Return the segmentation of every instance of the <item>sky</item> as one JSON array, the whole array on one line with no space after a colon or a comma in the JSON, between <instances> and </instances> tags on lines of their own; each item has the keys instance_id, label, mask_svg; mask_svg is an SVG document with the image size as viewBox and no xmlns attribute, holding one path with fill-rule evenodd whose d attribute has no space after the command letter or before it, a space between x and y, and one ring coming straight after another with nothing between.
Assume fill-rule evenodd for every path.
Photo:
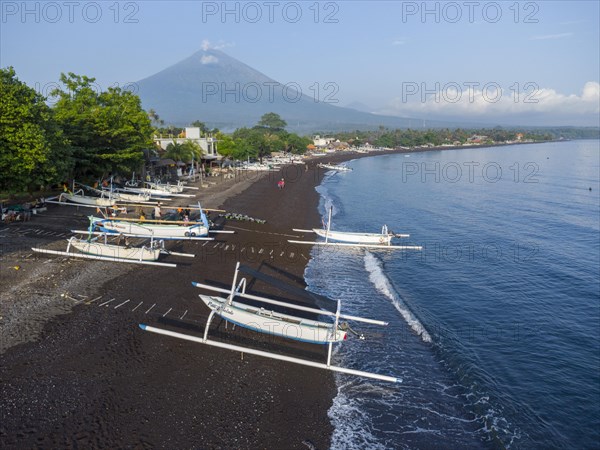
<instances>
[{"instance_id":1,"label":"sky","mask_svg":"<svg viewBox=\"0 0 600 450\"><path fill-rule=\"evenodd\" d=\"M253 2L81 1L29 2L0 0L0 67L14 66L18 78L44 94L57 85L61 71L94 77L102 88L133 83L176 63L204 47L218 48L281 83L297 83L304 93L318 100L378 113L401 116L536 125L600 125L600 10L598 1L459 1L455 2L345 1L325 2L261 1Z\"/></svg>"}]
</instances>

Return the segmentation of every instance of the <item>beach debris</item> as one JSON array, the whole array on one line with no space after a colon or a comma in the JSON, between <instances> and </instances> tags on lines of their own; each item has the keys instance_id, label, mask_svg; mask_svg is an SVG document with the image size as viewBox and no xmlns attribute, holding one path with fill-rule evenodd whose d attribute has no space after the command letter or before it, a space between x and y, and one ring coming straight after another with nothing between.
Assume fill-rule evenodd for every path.
<instances>
[{"instance_id":1,"label":"beach debris","mask_svg":"<svg viewBox=\"0 0 600 450\"><path fill-rule=\"evenodd\" d=\"M261 224L265 224L266 220L251 217L247 215L236 213L228 213L224 214L219 214L219 217L224 217L225 219L232 220L244 221L253 222Z\"/></svg>"}]
</instances>

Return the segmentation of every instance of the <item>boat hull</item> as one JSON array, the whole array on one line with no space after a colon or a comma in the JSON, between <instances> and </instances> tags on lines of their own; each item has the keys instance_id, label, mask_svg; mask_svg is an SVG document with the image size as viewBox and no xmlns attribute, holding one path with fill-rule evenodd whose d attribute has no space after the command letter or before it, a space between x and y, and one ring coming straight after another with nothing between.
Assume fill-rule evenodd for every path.
<instances>
[{"instance_id":1,"label":"boat hull","mask_svg":"<svg viewBox=\"0 0 600 450\"><path fill-rule=\"evenodd\" d=\"M393 236L389 234L371 233L362 233L342 232L329 230L329 232L326 230L316 228L312 230L319 236L331 240L342 242L381 245L390 245Z\"/></svg>"},{"instance_id":2,"label":"boat hull","mask_svg":"<svg viewBox=\"0 0 600 450\"><path fill-rule=\"evenodd\" d=\"M305 319L234 301L231 305L226 305L227 300L222 297L199 295L203 302L213 311L227 321L235 324L261 333L274 335L300 341L318 344L325 344L342 341L346 338L346 332L338 329L333 336L332 331L333 324Z\"/></svg>"},{"instance_id":3,"label":"boat hull","mask_svg":"<svg viewBox=\"0 0 600 450\"><path fill-rule=\"evenodd\" d=\"M146 202L150 200L151 196L148 194L131 194L125 193L119 192L121 193L115 193L115 195L120 201L133 202Z\"/></svg>"},{"instance_id":4,"label":"boat hull","mask_svg":"<svg viewBox=\"0 0 600 450\"><path fill-rule=\"evenodd\" d=\"M146 236L156 238L203 237L208 236L208 229L203 224L197 223L188 226L184 225L178 225L142 223L105 219L95 218L92 220L94 225L98 227L103 231L114 233L128 234L138 236Z\"/></svg>"},{"instance_id":5,"label":"boat hull","mask_svg":"<svg viewBox=\"0 0 600 450\"><path fill-rule=\"evenodd\" d=\"M335 165L322 163L322 164L317 165L321 168L329 170L334 170L338 171L347 172L352 171L352 168L345 166L339 165Z\"/></svg>"},{"instance_id":6,"label":"boat hull","mask_svg":"<svg viewBox=\"0 0 600 450\"><path fill-rule=\"evenodd\" d=\"M122 191L133 193L141 194L143 195L158 196L169 197L172 193L165 190L161 190L145 188L129 187L125 187Z\"/></svg>"},{"instance_id":7,"label":"boat hull","mask_svg":"<svg viewBox=\"0 0 600 450\"><path fill-rule=\"evenodd\" d=\"M98 256L109 258L128 259L142 261L157 261L160 254L160 249L158 248L151 249L144 247L127 247L111 244L106 244L99 242L89 242L81 239L71 238L69 242L70 247L72 247L83 253Z\"/></svg>"},{"instance_id":8,"label":"boat hull","mask_svg":"<svg viewBox=\"0 0 600 450\"><path fill-rule=\"evenodd\" d=\"M60 197L61 199L65 199L76 203L95 206L102 207L107 207L112 206L116 203L113 199L103 198L90 197L72 194L67 193L63 193Z\"/></svg>"}]
</instances>

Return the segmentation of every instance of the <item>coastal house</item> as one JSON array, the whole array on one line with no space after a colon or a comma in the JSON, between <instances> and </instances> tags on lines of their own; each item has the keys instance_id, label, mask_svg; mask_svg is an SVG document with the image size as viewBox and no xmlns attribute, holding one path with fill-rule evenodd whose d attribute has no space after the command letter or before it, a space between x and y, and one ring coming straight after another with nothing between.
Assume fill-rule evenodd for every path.
<instances>
[{"instance_id":1,"label":"coastal house","mask_svg":"<svg viewBox=\"0 0 600 450\"><path fill-rule=\"evenodd\" d=\"M478 145L484 143L488 140L488 136L478 135L474 135L467 139L467 143L474 144Z\"/></svg>"},{"instance_id":2,"label":"coastal house","mask_svg":"<svg viewBox=\"0 0 600 450\"><path fill-rule=\"evenodd\" d=\"M201 131L199 127L186 127L182 133L176 137L172 136L154 135L154 143L164 151L170 143L183 143L187 141L191 141L199 145L202 150L202 160L208 162L219 159L220 157L217 152L217 139L209 135L210 136L201 137Z\"/></svg>"},{"instance_id":3,"label":"coastal house","mask_svg":"<svg viewBox=\"0 0 600 450\"><path fill-rule=\"evenodd\" d=\"M331 142L328 147L333 149L337 151L348 150L349 148L349 144L346 142L342 142L338 140L334 141L336 142Z\"/></svg>"},{"instance_id":4,"label":"coastal house","mask_svg":"<svg viewBox=\"0 0 600 450\"><path fill-rule=\"evenodd\" d=\"M323 149L328 147L330 143L334 141L334 138L331 138L321 137L317 134L313 139L313 144L318 148Z\"/></svg>"}]
</instances>

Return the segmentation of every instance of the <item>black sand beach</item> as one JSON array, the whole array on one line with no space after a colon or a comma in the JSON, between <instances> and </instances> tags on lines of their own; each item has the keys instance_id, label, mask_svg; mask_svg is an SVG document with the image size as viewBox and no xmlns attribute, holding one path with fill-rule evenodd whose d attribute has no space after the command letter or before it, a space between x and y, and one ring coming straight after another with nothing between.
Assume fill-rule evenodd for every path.
<instances>
[{"instance_id":1,"label":"black sand beach","mask_svg":"<svg viewBox=\"0 0 600 450\"><path fill-rule=\"evenodd\" d=\"M221 204L224 209L267 220L266 224L229 220L226 227L237 232L232 235L218 235L216 243L190 242L175 244L174 250L195 253L195 259L168 257L179 265L176 269L125 265L32 255L26 248L36 245L64 249L65 239L56 235L84 226L89 210L56 206L29 222L1 227L4 246L2 257L2 325L0 445L4 448L155 448L328 448L332 430L326 413L336 392L332 375L319 370L213 348L143 332L137 325L143 323L201 336L208 312L190 281L229 285L236 260L301 287L311 247L300 248L286 244L294 227L305 228L318 225L316 185L323 174L311 163L311 168L289 166L280 173L240 176L197 192L205 207L216 207L227 192L235 194ZM323 361L323 348L270 337L220 324L211 336L232 342ZM269 293L269 285L250 283L251 291ZM276 184L282 175L288 179L284 190L277 189Z\"/></svg>"},{"instance_id":2,"label":"black sand beach","mask_svg":"<svg viewBox=\"0 0 600 450\"><path fill-rule=\"evenodd\" d=\"M336 390L332 373L205 346L142 331L137 325L143 323L201 337L209 309L196 297L201 291L190 284L195 281L229 287L237 261L303 289L303 275L312 247L287 244L287 239L301 237L291 229L319 226L317 186L324 175L317 162L340 162L374 154L337 154L308 161L307 165L287 166L279 172L239 174L233 179L217 181L196 191L205 208L221 208L268 221L264 224L227 219L225 226L236 234L218 234L216 242L177 242L170 249L195 254L194 259L169 256L166 261L178 263L178 268L161 268L41 256L29 251L33 245L64 250L69 229L85 227L91 210L56 206L27 222L0 226L0 330L0 447L7 448L329 448L332 430L327 414ZM325 359L325 348L259 334L214 320L209 335L222 341L320 361ZM248 278L250 291L297 301L265 283ZM284 190L276 189L281 176L287 180Z\"/></svg>"}]
</instances>

